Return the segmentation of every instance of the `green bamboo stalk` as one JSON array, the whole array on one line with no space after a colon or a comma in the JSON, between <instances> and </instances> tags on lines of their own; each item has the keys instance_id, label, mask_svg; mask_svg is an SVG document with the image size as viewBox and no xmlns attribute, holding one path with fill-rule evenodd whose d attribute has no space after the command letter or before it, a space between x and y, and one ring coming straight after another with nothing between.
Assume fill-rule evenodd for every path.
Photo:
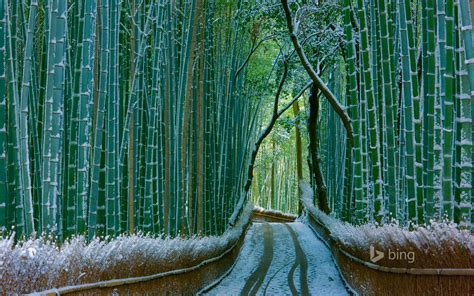
<instances>
[{"instance_id":1,"label":"green bamboo stalk","mask_svg":"<svg viewBox=\"0 0 474 296\"><path fill-rule=\"evenodd\" d=\"M23 237L24 221L23 211L19 189L20 184L19 180L19 176L17 168L20 166L18 156L17 134L18 126L16 126L15 113L15 107L14 92L16 85L11 73L11 67L14 59L12 57L16 52L12 53L11 44L16 44L16 38L11 41L11 36L17 36L12 34L11 26L9 26L10 22L6 17L10 14L8 2L4 3L5 9L5 13L6 45L5 43L7 60L5 65L6 69L6 73L7 96L8 100L7 104L8 138L7 146L8 152L7 156L8 164L7 171L8 179L9 199L7 213L9 222L13 227L17 238ZM12 11L16 12L13 8L17 3L12 3ZM13 30L17 30L15 26Z\"/></svg>"},{"instance_id":2,"label":"green bamboo stalk","mask_svg":"<svg viewBox=\"0 0 474 296\"><path fill-rule=\"evenodd\" d=\"M444 117L443 103L445 99L446 89L446 81L445 77L446 67L446 35L445 12L445 5L444 1L437 1L436 8L437 13L436 16L436 48L438 52L436 56L436 82L435 129L436 130L435 137L436 142L435 146L436 150L435 155L435 166L436 186L434 195L435 197L435 211L434 216L439 218L442 206L443 186L442 187L443 179L443 115Z\"/></svg>"},{"instance_id":3,"label":"green bamboo stalk","mask_svg":"<svg viewBox=\"0 0 474 296\"><path fill-rule=\"evenodd\" d=\"M409 5L409 1L404 0L399 2L400 30L401 57L402 63L402 80L403 102L404 113L403 118L404 125L405 151L406 174L408 211L408 220L417 222L417 187L415 170L416 166L415 147L416 145L414 131L414 103L415 97L413 93L413 90L418 88L413 86L414 82L413 81L411 57L409 32L410 28L407 24L409 14L407 14L407 2Z\"/></svg>"},{"instance_id":4,"label":"green bamboo stalk","mask_svg":"<svg viewBox=\"0 0 474 296\"><path fill-rule=\"evenodd\" d=\"M411 1L407 1L403 0L405 17L406 21L406 26L408 37L411 82L413 101L413 116L415 143L415 162L416 178L415 180L417 193L416 194L416 206L417 208L416 217L409 217L414 221L423 221L423 203L424 199L423 192L423 169L422 128L422 112L421 114L422 107L420 95L420 85L418 80L417 62L418 50L416 45L418 33L417 31L418 25L413 23L417 18L418 9L413 10L412 14ZM411 199L410 195L407 199Z\"/></svg>"},{"instance_id":5,"label":"green bamboo stalk","mask_svg":"<svg viewBox=\"0 0 474 296\"><path fill-rule=\"evenodd\" d=\"M348 57L346 59L348 78L349 82L347 91L349 94L348 104L351 118L353 118L354 134L354 146L352 150L354 161L353 187L354 193L355 207L357 220L359 223L363 221L365 214L364 212L367 205L365 198L367 197L363 195L363 171L361 143L360 120L359 122L360 114L358 100L358 92L356 68L356 50L354 38L352 30L351 19L351 4L350 0L345 0L344 11L345 33L347 45L347 53Z\"/></svg>"},{"instance_id":6,"label":"green bamboo stalk","mask_svg":"<svg viewBox=\"0 0 474 296\"><path fill-rule=\"evenodd\" d=\"M60 236L59 229L59 221L61 214L60 201L58 198L60 178L62 152L61 151L61 126L63 110L63 101L65 70L66 48L65 41L66 30L65 7L64 3L52 2L48 8L51 10L50 17L48 66L46 82L44 113L44 122L42 157L43 161L42 174L43 178L42 195L42 201L41 230Z\"/></svg>"},{"instance_id":7,"label":"green bamboo stalk","mask_svg":"<svg viewBox=\"0 0 474 296\"><path fill-rule=\"evenodd\" d=\"M454 65L452 61L454 60L454 53L455 41L453 37L454 27L454 4L453 0L447 0L446 5L446 63L445 82L446 84L445 97L443 105L444 116L443 127L443 181L442 185L443 197L443 201L442 214L447 216L451 220L453 216L453 199L454 191L452 185L453 150L454 146L454 107L454 103L453 99L454 95Z\"/></svg>"},{"instance_id":8,"label":"green bamboo stalk","mask_svg":"<svg viewBox=\"0 0 474 296\"><path fill-rule=\"evenodd\" d=\"M390 48L391 42L390 44L391 33L389 29L388 19L390 15L390 11L387 4L388 1L382 0L378 2L378 13L380 26L381 46L381 57L382 79L383 86L382 90L385 104L384 109L380 111L385 119L386 141L386 159L387 157L386 165L387 169L386 174L386 193L388 196L388 202L387 209L391 217L396 218L397 212L397 194L396 190L397 182L396 149L395 130L396 118L394 118L394 111L396 108L396 103L392 87L395 83L393 74L395 70L393 66L394 64Z\"/></svg>"},{"instance_id":9,"label":"green bamboo stalk","mask_svg":"<svg viewBox=\"0 0 474 296\"><path fill-rule=\"evenodd\" d=\"M28 34L26 40L24 53L23 72L20 97L18 114L19 130L20 159L21 163L20 171L22 180L23 188L19 189L22 191L22 201L25 207L25 218L33 219L33 212L31 183L29 142L28 124L29 108L29 98L31 83L32 54L33 48L33 40L36 17L37 2L33 1L30 4L29 18L28 23ZM34 221L31 221L30 228L25 228L25 233L28 235L34 231Z\"/></svg>"},{"instance_id":10,"label":"green bamboo stalk","mask_svg":"<svg viewBox=\"0 0 474 296\"><path fill-rule=\"evenodd\" d=\"M120 101L119 84L119 43L118 43L120 16L120 6L118 1L109 1L109 14L107 22L109 33L106 38L107 46L109 50L109 62L107 63L108 71L107 96L105 126L106 131L105 148L106 153L105 162L106 183L105 196L105 208L106 222L105 231L106 235L112 236L120 231L120 218L121 213L120 208L121 193L119 189L119 185L121 181L119 164L120 158L116 156L119 151L118 143L119 139L119 123L117 119L120 117L117 107ZM104 19L104 26L106 20Z\"/></svg>"},{"instance_id":11,"label":"green bamboo stalk","mask_svg":"<svg viewBox=\"0 0 474 296\"><path fill-rule=\"evenodd\" d=\"M32 189L33 207L35 231L39 231L39 219L40 221L39 213L40 197L42 196L41 189L41 163L42 165L40 144L41 140L38 128L40 116L39 111L40 89L40 84L37 79L40 75L41 70L39 70L35 67L32 67L31 72L31 76L35 79L31 79L31 98L28 102L29 114L28 126L30 133L29 137L30 139L30 148L32 152L31 163L31 175ZM38 57L38 51L33 48L32 63L35 65L41 64L41 57ZM42 40L36 46L40 49L43 47ZM43 17L40 12L39 17Z\"/></svg>"},{"instance_id":12,"label":"green bamboo stalk","mask_svg":"<svg viewBox=\"0 0 474 296\"><path fill-rule=\"evenodd\" d=\"M78 146L77 173L77 187L76 222L75 226L77 235L86 232L87 218L87 204L89 188L89 164L91 140L91 108L93 97L94 45L95 47L95 25L96 5L94 0L87 0L84 5L84 19L83 42L81 56L81 64L78 119L78 136L77 140Z\"/></svg>"},{"instance_id":13,"label":"green bamboo stalk","mask_svg":"<svg viewBox=\"0 0 474 296\"><path fill-rule=\"evenodd\" d=\"M471 177L470 175L471 183L474 179L474 157L472 157L472 144L474 141L474 130L472 127L472 122L474 114L474 50L472 46L468 46L473 44L474 35L473 31L472 17L473 11L470 11L469 5L467 1L459 1L460 16L461 22L461 29L465 52L465 61L469 82L470 93L471 101L470 100L471 108L471 126L470 124L471 131L471 135L470 139L466 136L468 141L470 140L471 145ZM471 206L470 213L471 211L470 218L471 231L473 230L472 226L474 223L474 210L472 209L472 205L474 201L474 191L471 186L471 191L470 202ZM468 115L463 112L469 112L465 108L462 112L464 113L463 116ZM463 108L468 107L463 104ZM468 219L463 221L470 221ZM472 1L471 3L471 9L472 7Z\"/></svg>"},{"instance_id":14,"label":"green bamboo stalk","mask_svg":"<svg viewBox=\"0 0 474 296\"><path fill-rule=\"evenodd\" d=\"M432 218L434 211L434 166L435 152L434 154L435 134L435 86L436 82L435 71L435 45L436 41L435 30L435 21L436 9L433 1L429 1L423 0L425 7L423 10L423 21L426 27L426 32L423 33L426 37L423 46L425 54L423 64L424 79L423 84L424 116L424 122L423 126L424 134L423 142L424 166L424 178L423 185L425 199L424 204L426 220ZM424 217L418 214L418 223L424 223Z\"/></svg>"},{"instance_id":15,"label":"green bamboo stalk","mask_svg":"<svg viewBox=\"0 0 474 296\"><path fill-rule=\"evenodd\" d=\"M18 170L15 174L16 188L15 202L16 210L17 237L24 236L29 237L34 231L33 208L31 190L31 180L29 172L29 161L27 125L28 102L25 100L23 105L17 87L17 75L13 51L16 51L14 39L16 39L16 35L11 35L17 30L10 27L10 22L15 22L10 20L10 15L8 7L8 3L5 3L5 13L7 37L7 52L8 58L7 75L8 79L11 104L10 108L12 116L11 118L14 136L15 145L13 149L15 154L14 161L17 166ZM14 6L12 19L14 19L16 13ZM31 53L31 43L30 46L25 53ZM34 22L34 14L32 18Z\"/></svg>"},{"instance_id":16,"label":"green bamboo stalk","mask_svg":"<svg viewBox=\"0 0 474 296\"><path fill-rule=\"evenodd\" d=\"M100 173L102 161L104 135L105 117L105 109L108 92L107 88L109 68L109 32L109 10L108 1L104 1L102 0L100 4L100 27L99 31L100 35L100 74L98 83L99 85L97 103L97 111L95 114L94 147L92 155L92 162L89 203L88 208L88 240L92 239L97 233L97 209L99 205L99 191L101 186L100 179Z\"/></svg>"},{"instance_id":17,"label":"green bamboo stalk","mask_svg":"<svg viewBox=\"0 0 474 296\"><path fill-rule=\"evenodd\" d=\"M67 51L66 37L67 35L67 4L63 1L58 1L57 7L56 36L56 46L54 66L54 76L53 91L54 101L52 105L52 113L53 119L51 135L51 168L52 170L51 175L53 176L51 184L53 188L52 195L50 199L54 215L52 225L61 240L60 224L62 207L61 196L61 185L63 146L63 126L62 128L64 109L65 78Z\"/></svg>"},{"instance_id":18,"label":"green bamboo stalk","mask_svg":"<svg viewBox=\"0 0 474 296\"><path fill-rule=\"evenodd\" d=\"M160 74L159 70L162 52L159 46L159 41L162 37L162 34L160 30L155 29L155 36L153 52L153 63L152 76L151 97L148 101L149 108L148 113L148 117L150 121L147 130L146 162L144 208L147 212L145 214L143 224L143 229L145 232L156 231L156 223L157 219L155 218L158 213L157 206L157 199L153 197L158 194L153 188L153 184L158 184L157 174L155 174L157 170L157 161L159 145L158 142L158 137L162 134L157 132L159 125L159 102L161 99L159 95L159 89L160 85L159 80ZM160 21L162 20L163 14L163 9L157 4L155 13Z\"/></svg>"},{"instance_id":19,"label":"green bamboo stalk","mask_svg":"<svg viewBox=\"0 0 474 296\"><path fill-rule=\"evenodd\" d=\"M47 68L47 72L43 112L43 130L42 134L43 138L42 144L42 177L42 190L41 205L42 211L41 216L41 220L39 228L41 232L52 232L53 228L54 216L50 207L50 198L54 196L54 190L51 185L52 179L52 172L51 167L52 163L51 148L51 136L53 117L53 109L52 105L54 101L53 89L54 77L54 56L56 43L54 42L56 35L55 25L57 21L57 13L55 9L56 2L51 2L47 4L46 9L49 15L48 41Z\"/></svg>"},{"instance_id":20,"label":"green bamboo stalk","mask_svg":"<svg viewBox=\"0 0 474 296\"><path fill-rule=\"evenodd\" d=\"M66 219L64 228L66 237L76 233L76 225L77 215L76 206L78 202L77 192L78 184L77 179L78 151L78 134L79 114L81 62L83 47L84 15L84 6L85 2L81 1L77 6L74 6L75 11L71 37L72 43L76 46L71 46L69 55L70 57L70 62L73 66L71 77L72 81L71 92L71 96L67 99L66 106L68 111L66 115L68 120L67 145L67 156L65 177L67 181L67 190L65 193L66 198L65 202L66 206L65 213Z\"/></svg>"},{"instance_id":21,"label":"green bamboo stalk","mask_svg":"<svg viewBox=\"0 0 474 296\"><path fill-rule=\"evenodd\" d=\"M373 182L374 198L374 211L373 215L376 220L379 221L385 216L384 210L384 195L382 185L383 184L382 177L380 150L380 142L376 101L375 101L373 81L374 77L378 73L373 73L373 70L371 66L374 62L370 57L369 53L370 43L369 45L368 22L368 15L366 6L362 2L362 0L358 0L358 13L361 30L360 31L362 76L364 76L364 85L365 87L362 95L367 97L368 123L369 147L371 163L371 182Z\"/></svg>"},{"instance_id":22,"label":"green bamboo stalk","mask_svg":"<svg viewBox=\"0 0 474 296\"><path fill-rule=\"evenodd\" d=\"M472 50L467 48L472 46L471 32L463 33L463 29L466 17L462 15L467 3L462 4L458 0L456 3L457 12L456 17L458 28L456 31L459 42L459 69L456 73L460 84L459 92L456 96L457 115L456 122L457 131L456 140L456 189L455 193L456 209L454 221L460 224L461 228L470 229L471 212L472 182L471 178L472 174L472 114L471 115L473 97L471 91L466 59L467 50ZM460 5L465 6L462 11Z\"/></svg>"},{"instance_id":23,"label":"green bamboo stalk","mask_svg":"<svg viewBox=\"0 0 474 296\"><path fill-rule=\"evenodd\" d=\"M5 234L9 229L11 225L10 225L7 213L9 203L8 194L7 159L7 92L6 69L7 52L6 51L7 35L6 24L7 24L5 15L8 8L5 0L1 0L0 3L0 235Z\"/></svg>"}]
</instances>

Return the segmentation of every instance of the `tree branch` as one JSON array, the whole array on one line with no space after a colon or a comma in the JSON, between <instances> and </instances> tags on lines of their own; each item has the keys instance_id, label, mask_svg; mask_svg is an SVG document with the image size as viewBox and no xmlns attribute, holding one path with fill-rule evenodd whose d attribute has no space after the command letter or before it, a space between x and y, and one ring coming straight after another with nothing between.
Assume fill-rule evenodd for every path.
<instances>
[{"instance_id":1,"label":"tree branch","mask_svg":"<svg viewBox=\"0 0 474 296\"><path fill-rule=\"evenodd\" d=\"M278 87L277 91L275 95L272 118L266 127L262 132L256 142L252 151L249 166L248 165L247 179L245 184L243 193L240 198L236 210L231 217L229 222L229 226L233 226L237 217L241 207L243 206L244 200L250 189L253 179L253 172L254 166L256 159L260 146L265 139L271 132L276 122L281 116L284 112L288 110L304 93L313 83L311 81L305 85L295 97L286 105L282 109L278 110L278 105L282 90L288 74L288 57L286 57L284 61L284 71Z\"/></svg>"},{"instance_id":2,"label":"tree branch","mask_svg":"<svg viewBox=\"0 0 474 296\"><path fill-rule=\"evenodd\" d=\"M287 105L280 110L279 110L277 115L277 119L293 105L304 93L308 88L310 88L313 83L312 81L309 81L300 91Z\"/></svg>"},{"instance_id":3,"label":"tree branch","mask_svg":"<svg viewBox=\"0 0 474 296\"><path fill-rule=\"evenodd\" d=\"M283 74L278 87L277 92L276 92L274 101L272 117L269 123L265 129L263 130L258 139L255 145L257 149L256 149L258 153L258 147L268 135L271 131L277 120L279 116L278 107L279 99L285 82L288 75L288 61L285 56L284 61L284 67Z\"/></svg>"},{"instance_id":4,"label":"tree branch","mask_svg":"<svg viewBox=\"0 0 474 296\"><path fill-rule=\"evenodd\" d=\"M249 61L251 57L256 51L261 44L266 41L273 38L274 36L274 34L267 36L261 40L255 45L253 45L251 50L246 59L238 69L236 72L234 76L234 80L235 80L243 69L247 64Z\"/></svg>"},{"instance_id":5,"label":"tree branch","mask_svg":"<svg viewBox=\"0 0 474 296\"><path fill-rule=\"evenodd\" d=\"M288 0L281 0L282 5L285 13L287 24L288 29L290 34L290 38L303 66L314 83L315 86L322 92L329 102L342 121L345 128L347 132L347 136L350 144L352 145L353 141L353 136L352 132L351 121L344 108L337 99L331 91L317 74L310 63L306 56L302 47L296 35L290 10L288 4Z\"/></svg>"}]
</instances>

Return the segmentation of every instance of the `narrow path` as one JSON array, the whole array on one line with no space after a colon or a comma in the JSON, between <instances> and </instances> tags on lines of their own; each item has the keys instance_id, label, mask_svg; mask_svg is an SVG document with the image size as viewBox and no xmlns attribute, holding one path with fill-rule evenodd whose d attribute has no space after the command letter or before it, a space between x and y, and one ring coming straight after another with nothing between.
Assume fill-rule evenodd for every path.
<instances>
[{"instance_id":1,"label":"narrow path","mask_svg":"<svg viewBox=\"0 0 474 296\"><path fill-rule=\"evenodd\" d=\"M244 295L255 295L261 286L271 264L273 257L273 231L271 226L267 222L263 226L264 244L264 248L263 252L264 256L261 257L261 261L257 269L255 269L251 276L246 282L244 287L241 293Z\"/></svg>"},{"instance_id":2,"label":"narrow path","mask_svg":"<svg viewBox=\"0 0 474 296\"><path fill-rule=\"evenodd\" d=\"M247 233L243 247L233 270L220 284L210 291L207 295L348 295L332 259L330 251L314 234L309 227L301 223L254 223Z\"/></svg>"}]
</instances>

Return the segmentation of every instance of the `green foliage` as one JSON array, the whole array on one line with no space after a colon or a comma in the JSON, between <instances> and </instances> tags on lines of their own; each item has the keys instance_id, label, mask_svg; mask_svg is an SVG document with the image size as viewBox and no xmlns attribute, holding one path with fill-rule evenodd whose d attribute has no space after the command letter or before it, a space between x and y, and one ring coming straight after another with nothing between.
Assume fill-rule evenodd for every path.
<instances>
[{"instance_id":1,"label":"green foliage","mask_svg":"<svg viewBox=\"0 0 474 296\"><path fill-rule=\"evenodd\" d=\"M328 168L326 173L332 181L331 172L345 170L350 179L342 192L336 192L332 199L345 203L341 209L334 205L335 215L352 222L361 223L374 220L384 222L395 219L403 223L427 224L431 219L448 219L459 224L461 228L471 228L472 206L472 119L473 89L469 84L470 74L465 66L470 57L472 31L467 13L468 5L459 5L461 1L371 1L367 3L346 0L344 14L346 44L344 56L346 63L348 85L346 94L356 137L354 147L343 154L336 152L335 168ZM327 161L331 161L334 149L331 143L325 143L322 147L322 153L329 153ZM339 133L338 126L327 125L327 133L335 134ZM337 79L344 79L336 67L333 71ZM328 110L323 117L332 115ZM345 169L352 162L351 169Z\"/></svg>"},{"instance_id":2,"label":"green foliage","mask_svg":"<svg viewBox=\"0 0 474 296\"><path fill-rule=\"evenodd\" d=\"M368 221L386 222L395 219L404 224L422 224L434 219L441 220L446 218L459 224L461 228L471 228L472 210L472 179L474 175L472 146L473 86L473 64L471 13L467 1L364 1L344 0L319 3L293 0L290 4L298 37L314 68L318 70L329 87L346 106L351 119L354 133L353 147L348 144L342 125L326 101L321 100L320 116L318 124L319 152L332 211L335 216L354 223L364 223ZM276 125L273 136L260 157L261 167L256 168L260 190L270 196L269 183L272 163L278 163L294 156L295 152L290 145L288 150L281 147L294 143L291 134L291 120L283 118ZM280 47L286 49L288 40L285 34L285 19L281 11L281 5L260 2L255 14L259 16L260 27L275 33ZM296 59L292 59L290 80L286 88L298 88L298 82L308 78ZM256 200L263 206L267 206L262 193ZM284 171L291 175L294 169L289 168Z\"/></svg>"},{"instance_id":3,"label":"green foliage","mask_svg":"<svg viewBox=\"0 0 474 296\"><path fill-rule=\"evenodd\" d=\"M152 0L107 1L103 0L71 1L53 0L35 2L1 1L0 10L0 111L0 235L15 230L17 238L28 237L36 233L60 240L76 235L113 237L125 233L139 232L180 236L220 234L228 227L229 218L239 210L236 205L243 186L244 169L250 144L254 137L255 100L246 100L245 71L235 74L244 61L248 45L249 25L244 22L240 2L220 1L213 3L197 0L175 2Z\"/></svg>"}]
</instances>

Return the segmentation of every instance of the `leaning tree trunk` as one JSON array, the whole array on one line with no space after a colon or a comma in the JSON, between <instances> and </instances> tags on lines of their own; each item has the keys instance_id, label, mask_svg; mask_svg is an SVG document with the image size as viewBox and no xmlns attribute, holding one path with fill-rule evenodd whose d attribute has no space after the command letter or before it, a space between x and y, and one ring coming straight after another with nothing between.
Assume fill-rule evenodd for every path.
<instances>
[{"instance_id":1,"label":"leaning tree trunk","mask_svg":"<svg viewBox=\"0 0 474 296\"><path fill-rule=\"evenodd\" d=\"M317 192L317 199L318 207L325 213L330 213L327 196L327 189L324 180L320 165L320 161L318 153L318 137L317 124L319 113L319 104L318 89L316 85L313 85L311 89L311 93L309 97L309 115L308 119L309 149L310 171L311 177L314 181L316 186Z\"/></svg>"}]
</instances>

